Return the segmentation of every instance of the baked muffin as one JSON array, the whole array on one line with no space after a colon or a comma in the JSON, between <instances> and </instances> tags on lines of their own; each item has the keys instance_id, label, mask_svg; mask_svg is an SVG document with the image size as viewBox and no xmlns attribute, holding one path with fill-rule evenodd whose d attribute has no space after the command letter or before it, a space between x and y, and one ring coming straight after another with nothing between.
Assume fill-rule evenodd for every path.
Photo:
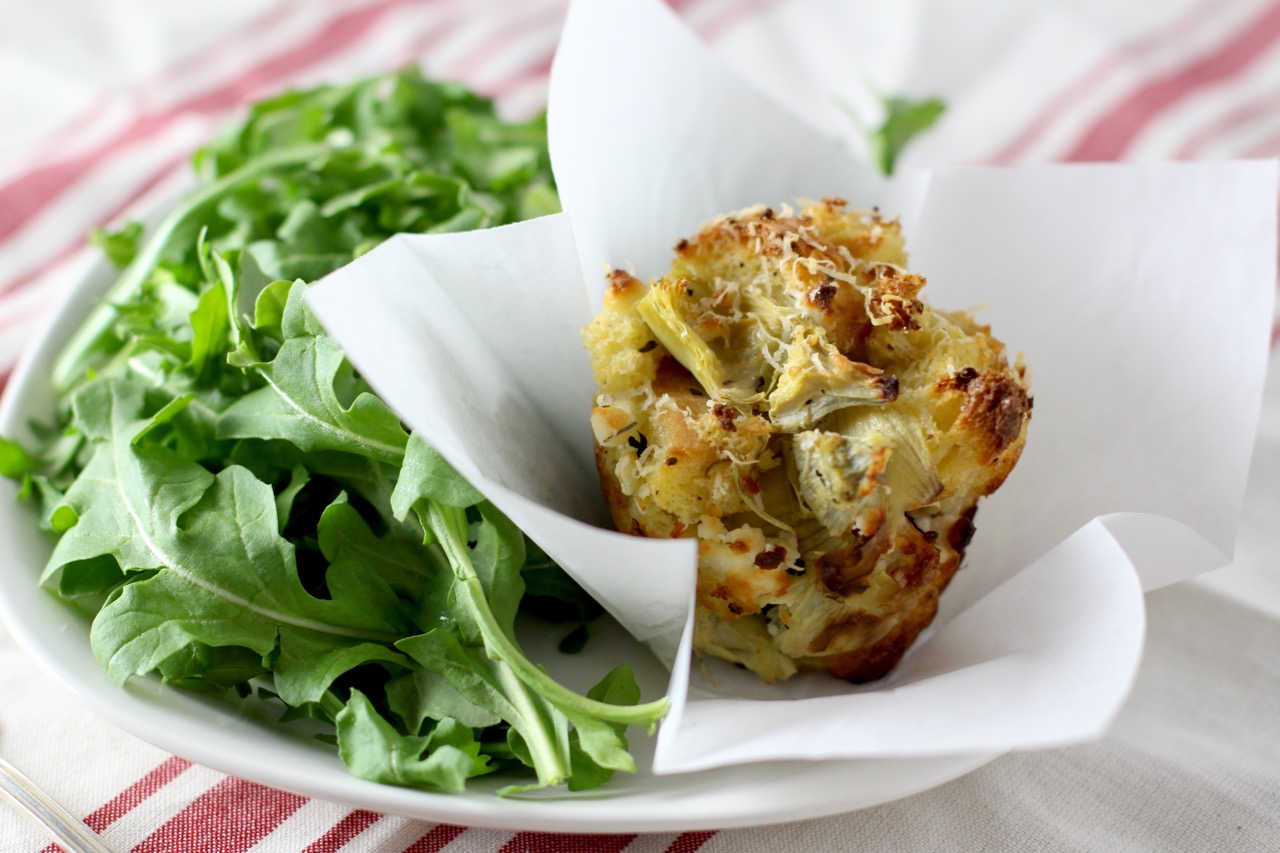
<instances>
[{"instance_id":1,"label":"baked muffin","mask_svg":"<svg viewBox=\"0 0 1280 853\"><path fill-rule=\"evenodd\" d=\"M967 314L934 310L919 298L926 279L909 271L899 224L832 198L799 209L755 207L718 218L678 245L670 272L647 285L621 269L612 271L602 311L583 331L599 390L591 416L603 491L618 530L650 537L696 537L699 541L695 649L747 667L768 682L817 668L859 683L888 673L936 614L939 596L956 571L972 535L977 500L1002 485L1022 451L1032 406L1023 368L1007 361L1003 345Z\"/></svg>"}]
</instances>

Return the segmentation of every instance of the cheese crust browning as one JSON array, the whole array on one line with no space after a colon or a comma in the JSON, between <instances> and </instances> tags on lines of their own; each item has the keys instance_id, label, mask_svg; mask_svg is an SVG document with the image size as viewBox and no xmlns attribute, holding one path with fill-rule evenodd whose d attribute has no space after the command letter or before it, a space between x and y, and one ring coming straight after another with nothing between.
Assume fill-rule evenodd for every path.
<instances>
[{"instance_id":1,"label":"cheese crust browning","mask_svg":"<svg viewBox=\"0 0 1280 853\"><path fill-rule=\"evenodd\" d=\"M887 674L936 614L938 597L956 571L971 537L977 501L1004 482L1022 451L1032 407L1023 367L1007 363L1003 345L966 314L933 310L919 298L926 279L908 271L899 224L829 199L796 210L756 207L718 218L678 246L670 273L647 285L623 271L612 271L603 310L583 332L600 390L591 417L602 484L615 524L623 532L652 537L697 537L699 544L695 649L742 665L769 681L818 668L859 683Z\"/></svg>"}]
</instances>

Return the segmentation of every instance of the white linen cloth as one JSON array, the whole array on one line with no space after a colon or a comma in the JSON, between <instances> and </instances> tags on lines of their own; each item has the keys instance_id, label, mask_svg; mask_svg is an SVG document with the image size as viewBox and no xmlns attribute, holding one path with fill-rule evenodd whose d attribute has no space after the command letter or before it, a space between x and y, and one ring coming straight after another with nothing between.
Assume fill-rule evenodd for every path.
<instances>
[{"instance_id":1,"label":"white linen cloth","mask_svg":"<svg viewBox=\"0 0 1280 853\"><path fill-rule=\"evenodd\" d=\"M112 728L55 683L0 628L0 752L123 850L316 851L685 851L1031 849L1112 850L1191 849L1265 850L1280 847L1280 549L1280 385L1273 373L1266 394L1234 566L1200 581L1150 594L1147 648L1135 691L1106 739L1091 745L1009 756L935 790L863 812L775 827L638 836L554 836L427 824L297 797L193 766ZM515 115L538 109L563 7L562 2L350 0L332 3L132 0L111 5L65 0L26 5L8 0L0 10L0 274L0 372L5 374L34 327L84 267L83 236L177 175L187 153L245 102L283 87L337 79L418 60L432 73L465 80L494 95ZM1256 0L1018 3L1007 0L891 4L826 0L693 0L672 4L736 66L768 91L854 140L858 134L837 99L874 122L868 84L885 92L944 96L950 111L933 131L909 149L901 165L1276 156L1280 141L1280 5ZM0 850L40 850L47 842L42 830L0 806ZM795 82L815 73L831 86L824 92ZM1187 405L1212 405L1211 395L1192 388Z\"/></svg>"}]
</instances>

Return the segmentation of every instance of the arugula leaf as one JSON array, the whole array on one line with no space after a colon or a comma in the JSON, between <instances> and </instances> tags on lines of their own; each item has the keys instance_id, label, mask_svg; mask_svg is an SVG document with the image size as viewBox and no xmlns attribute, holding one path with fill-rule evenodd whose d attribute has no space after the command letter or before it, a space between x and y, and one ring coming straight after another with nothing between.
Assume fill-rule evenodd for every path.
<instances>
[{"instance_id":1,"label":"arugula leaf","mask_svg":"<svg viewBox=\"0 0 1280 853\"><path fill-rule=\"evenodd\" d=\"M392 496L392 509L397 518L405 518L418 500L426 498L450 507L465 507L480 504L485 498L464 479L460 477L441 455L415 435L408 443L400 474L396 491Z\"/></svg>"},{"instance_id":2,"label":"arugula leaf","mask_svg":"<svg viewBox=\"0 0 1280 853\"><path fill-rule=\"evenodd\" d=\"M946 110L945 102L937 98L914 100L895 96L882 99L886 111L883 123L869 136L875 161L884 174L892 175L901 152L912 139L931 128Z\"/></svg>"},{"instance_id":3,"label":"arugula leaf","mask_svg":"<svg viewBox=\"0 0 1280 853\"><path fill-rule=\"evenodd\" d=\"M104 229L94 229L90 236L91 243L101 249L108 259L118 268L122 269L128 266L137 254L143 229L141 223L131 222L114 231L108 231Z\"/></svg>"},{"instance_id":4,"label":"arugula leaf","mask_svg":"<svg viewBox=\"0 0 1280 853\"><path fill-rule=\"evenodd\" d=\"M318 548L329 564L328 574L330 594L335 597L346 595L347 577L351 575L351 585L359 584L359 576L369 573L378 575L398 597L398 601L379 606L405 609L408 621L425 631L451 618L448 599L452 575L441 549L427 546L395 529L378 536L344 495L325 508L316 526Z\"/></svg>"},{"instance_id":5,"label":"arugula leaf","mask_svg":"<svg viewBox=\"0 0 1280 853\"><path fill-rule=\"evenodd\" d=\"M394 413L357 378L339 347L322 332L302 300L306 284L300 281L291 288L281 322L285 338L272 361L238 364L264 378L265 385L238 398L220 416L217 428L218 438L285 438L306 452L331 450L349 452L392 463L401 461L408 437ZM348 404L338 397L340 387L355 396Z\"/></svg>"},{"instance_id":6,"label":"arugula leaf","mask_svg":"<svg viewBox=\"0 0 1280 853\"><path fill-rule=\"evenodd\" d=\"M0 437L0 475L13 479L18 479L38 469L38 462L21 444L9 439Z\"/></svg>"},{"instance_id":7,"label":"arugula leaf","mask_svg":"<svg viewBox=\"0 0 1280 853\"><path fill-rule=\"evenodd\" d=\"M521 569L525 561L524 537L520 530L488 501L484 501L475 506L481 520L472 526L474 546L469 543L471 562L496 626L505 636L514 637L516 614L525 590ZM477 624L478 636L482 636L483 628Z\"/></svg>"},{"instance_id":8,"label":"arugula leaf","mask_svg":"<svg viewBox=\"0 0 1280 853\"><path fill-rule=\"evenodd\" d=\"M213 284L200 295L195 308L189 315L189 322L192 332L188 365L194 376L203 376L207 370L217 367L216 360L228 352L235 338L236 326L231 322L232 313L231 309L235 299L235 280L225 260L220 255L212 254L202 240L198 249L202 263L208 264L206 276Z\"/></svg>"},{"instance_id":9,"label":"arugula leaf","mask_svg":"<svg viewBox=\"0 0 1280 853\"><path fill-rule=\"evenodd\" d=\"M192 642L159 663L158 668L165 682L199 690L224 690L234 688L267 673L262 657L251 650L236 646L211 647L202 643Z\"/></svg>"},{"instance_id":10,"label":"arugula leaf","mask_svg":"<svg viewBox=\"0 0 1280 853\"><path fill-rule=\"evenodd\" d=\"M288 525L294 502L298 496L309 484L311 477L310 472L304 467L300 465L294 465L290 471L288 484L276 494L275 499L277 517L282 533Z\"/></svg>"},{"instance_id":11,"label":"arugula leaf","mask_svg":"<svg viewBox=\"0 0 1280 853\"><path fill-rule=\"evenodd\" d=\"M281 627L279 635L279 650L272 660L273 684L278 697L287 704L295 707L310 703L320 703L339 678L362 666L375 663L397 673L409 668L409 661L382 643L354 641L323 631L305 629L299 630Z\"/></svg>"},{"instance_id":12,"label":"arugula leaf","mask_svg":"<svg viewBox=\"0 0 1280 853\"><path fill-rule=\"evenodd\" d=\"M443 720L426 736L404 736L377 713L372 704L361 692L353 690L347 704L337 716L338 739L340 755L354 775L380 783L457 792L464 790L466 779L489 772L487 758L479 754L479 746L468 727L448 719Z\"/></svg>"},{"instance_id":13,"label":"arugula leaf","mask_svg":"<svg viewBox=\"0 0 1280 853\"><path fill-rule=\"evenodd\" d=\"M408 732L418 732L427 720L439 720L448 717L478 729L494 726L503 721L500 715L484 705L472 701L456 688L444 673L432 668L416 667L410 673L389 680L386 686L386 693L389 709L403 721Z\"/></svg>"},{"instance_id":14,"label":"arugula leaf","mask_svg":"<svg viewBox=\"0 0 1280 853\"><path fill-rule=\"evenodd\" d=\"M584 790L594 788L608 781L615 771L635 772L634 758L627 752L626 727L589 718L572 716L575 729L571 736L571 760L572 774L568 780L569 790ZM629 665L623 664L613 670L587 693L590 699L617 705L634 705L639 701L641 693L635 681L633 670Z\"/></svg>"},{"instance_id":15,"label":"arugula leaf","mask_svg":"<svg viewBox=\"0 0 1280 853\"><path fill-rule=\"evenodd\" d=\"M213 475L199 465L192 464L163 447L135 448L131 439L149 425L142 415L143 388L135 383L102 380L85 388L72 400L81 428L96 449L86 468L62 496L59 506L74 511L76 522L59 541L45 569L43 580L47 583L67 565L104 556L114 557L121 571L151 570L161 565L153 543L145 533L175 525L176 517L195 504L212 484Z\"/></svg>"}]
</instances>

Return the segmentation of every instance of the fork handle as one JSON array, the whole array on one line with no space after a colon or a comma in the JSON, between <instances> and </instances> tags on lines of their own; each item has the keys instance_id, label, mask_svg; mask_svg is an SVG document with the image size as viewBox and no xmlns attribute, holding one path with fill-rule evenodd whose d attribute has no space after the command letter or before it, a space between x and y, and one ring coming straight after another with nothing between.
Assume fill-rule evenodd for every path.
<instances>
[{"instance_id":1,"label":"fork handle","mask_svg":"<svg viewBox=\"0 0 1280 853\"><path fill-rule=\"evenodd\" d=\"M17 769L4 760L0 758L0 792L6 795L42 823L69 853L118 853L113 848L105 844L97 834L50 797Z\"/></svg>"}]
</instances>

